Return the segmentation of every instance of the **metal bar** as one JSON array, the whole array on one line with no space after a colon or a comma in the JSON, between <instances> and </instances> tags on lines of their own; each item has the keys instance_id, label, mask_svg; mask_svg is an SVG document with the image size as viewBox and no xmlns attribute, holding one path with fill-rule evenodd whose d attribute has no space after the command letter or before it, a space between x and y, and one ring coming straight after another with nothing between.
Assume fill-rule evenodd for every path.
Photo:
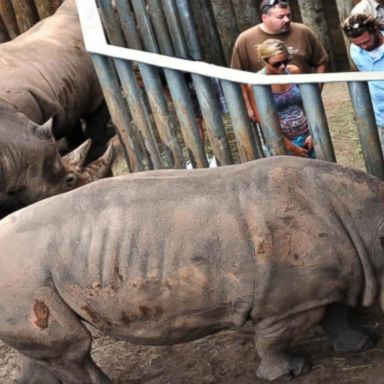
<instances>
[{"instance_id":1,"label":"metal bar","mask_svg":"<svg viewBox=\"0 0 384 384\"><path fill-rule=\"evenodd\" d=\"M108 58L104 57L100 55L92 54L91 57L101 85L103 90L104 95L114 125L119 132L119 136L124 143L125 149L128 155L127 164L130 171L140 171L144 170L144 166L141 155L137 150L137 147L133 141L134 134L133 136L132 128L127 106L121 94L120 86L115 76Z\"/></svg>"},{"instance_id":2,"label":"metal bar","mask_svg":"<svg viewBox=\"0 0 384 384\"><path fill-rule=\"evenodd\" d=\"M167 69L163 69L166 78L177 116L179 120L182 134L189 155L192 163L198 167L207 167L208 164L194 114L192 108L192 102L184 76L180 72ZM165 54L173 56L174 54L170 37L166 24L164 13L159 0L148 0L149 8L153 24L158 40L161 52ZM137 17L142 17L143 15L135 13Z\"/></svg>"},{"instance_id":3,"label":"metal bar","mask_svg":"<svg viewBox=\"0 0 384 384\"><path fill-rule=\"evenodd\" d=\"M183 158L181 149L177 141L175 117L170 113L161 83L158 71L155 67L145 64L138 63L138 67L142 78L149 102L162 144L162 153L163 163L170 168L185 168L185 162ZM116 3L117 10L119 15L123 33L129 47L140 50L143 49L139 34L136 28L135 19L128 2L125 0L117 0Z\"/></svg>"},{"instance_id":4,"label":"metal bar","mask_svg":"<svg viewBox=\"0 0 384 384\"><path fill-rule=\"evenodd\" d=\"M300 84L299 86L302 97L304 110L308 121L316 152L316 158L336 162L336 159L325 112L318 84L314 83L315 84Z\"/></svg>"},{"instance_id":5,"label":"metal bar","mask_svg":"<svg viewBox=\"0 0 384 384\"><path fill-rule=\"evenodd\" d=\"M227 164L232 164L233 161L222 120L218 98L220 84L211 79L197 75L192 75L194 85L210 143L218 164L222 165ZM168 25L173 34L178 35L182 44L176 45L176 52L178 56L191 56L201 58L202 56L201 48L197 38L197 32L192 20L192 16L188 1L184 0L178 0L176 4L169 0L163 0L163 4L166 3L167 7L165 8ZM192 54L182 50L188 47L192 48ZM172 17L168 17L171 13ZM182 25L184 29L183 34Z\"/></svg>"},{"instance_id":6,"label":"metal bar","mask_svg":"<svg viewBox=\"0 0 384 384\"><path fill-rule=\"evenodd\" d=\"M252 133L252 129L243 100L242 93L239 85L228 81L222 81L221 83L228 105L229 112L231 117L233 129L240 155L241 163L263 157L262 153L261 144L255 141L255 137Z\"/></svg>"},{"instance_id":7,"label":"metal bar","mask_svg":"<svg viewBox=\"0 0 384 384\"><path fill-rule=\"evenodd\" d=\"M135 72L130 61L124 61L116 58L114 61L126 98L134 123L141 133L144 140L145 147L149 156L148 163L149 168L159 169L163 167L159 150L156 141L154 130L149 117L149 113L147 109L140 91L137 84ZM110 0L98 0L101 14L104 19L109 38L112 44L122 46L126 45L122 31L115 17L115 13Z\"/></svg>"},{"instance_id":8,"label":"metal bar","mask_svg":"<svg viewBox=\"0 0 384 384\"><path fill-rule=\"evenodd\" d=\"M369 89L367 83L352 82L348 83L349 91L354 110L357 127L367 172L383 180L384 180L384 165L382 149L374 115Z\"/></svg>"},{"instance_id":9,"label":"metal bar","mask_svg":"<svg viewBox=\"0 0 384 384\"><path fill-rule=\"evenodd\" d=\"M257 102L257 106L260 117L260 124L268 147L272 155L284 155L288 153L284 144L284 139L276 109L271 87L263 85L258 85L253 87L253 91Z\"/></svg>"}]
</instances>

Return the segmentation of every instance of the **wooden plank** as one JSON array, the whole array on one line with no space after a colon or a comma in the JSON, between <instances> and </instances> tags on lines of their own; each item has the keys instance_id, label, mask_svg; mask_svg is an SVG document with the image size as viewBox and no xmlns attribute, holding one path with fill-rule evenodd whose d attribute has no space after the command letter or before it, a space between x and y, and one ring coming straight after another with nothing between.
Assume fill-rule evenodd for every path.
<instances>
[{"instance_id":1,"label":"wooden plank","mask_svg":"<svg viewBox=\"0 0 384 384\"><path fill-rule=\"evenodd\" d=\"M9 40L10 40L9 34L5 24L0 14L0 43L3 43Z\"/></svg>"},{"instance_id":2,"label":"wooden plank","mask_svg":"<svg viewBox=\"0 0 384 384\"><path fill-rule=\"evenodd\" d=\"M335 69L335 55L333 45L330 38L329 33L329 28L325 13L325 11L322 0L297 0L300 7L303 23L311 29L322 44L329 55L330 59L330 65L332 69Z\"/></svg>"},{"instance_id":3,"label":"wooden plank","mask_svg":"<svg viewBox=\"0 0 384 384\"><path fill-rule=\"evenodd\" d=\"M8 32L9 37L12 39L19 35L20 31L17 23L15 13L12 4L9 0L0 0L0 11L3 21Z\"/></svg>"},{"instance_id":4,"label":"wooden plank","mask_svg":"<svg viewBox=\"0 0 384 384\"><path fill-rule=\"evenodd\" d=\"M12 0L12 3L20 33L22 33L26 31L39 21L39 17L33 0Z\"/></svg>"},{"instance_id":5,"label":"wooden plank","mask_svg":"<svg viewBox=\"0 0 384 384\"><path fill-rule=\"evenodd\" d=\"M60 4L60 1L54 0L34 0L35 6L40 19L42 19L52 15Z\"/></svg>"},{"instance_id":6,"label":"wooden plank","mask_svg":"<svg viewBox=\"0 0 384 384\"><path fill-rule=\"evenodd\" d=\"M226 63L223 50L220 41L220 37L217 29L211 4L205 0L195 0L190 2L191 9L202 49L203 56L203 60L218 65L225 65Z\"/></svg>"},{"instance_id":7,"label":"wooden plank","mask_svg":"<svg viewBox=\"0 0 384 384\"><path fill-rule=\"evenodd\" d=\"M235 15L240 32L241 32L259 23L260 21L259 2L255 0L232 0L233 10L234 8Z\"/></svg>"},{"instance_id":8,"label":"wooden plank","mask_svg":"<svg viewBox=\"0 0 384 384\"><path fill-rule=\"evenodd\" d=\"M231 59L233 47L236 40L239 34L239 29L235 18L234 17L234 11L231 0L211 0L211 3L218 31L226 62L227 65L229 65Z\"/></svg>"}]
</instances>

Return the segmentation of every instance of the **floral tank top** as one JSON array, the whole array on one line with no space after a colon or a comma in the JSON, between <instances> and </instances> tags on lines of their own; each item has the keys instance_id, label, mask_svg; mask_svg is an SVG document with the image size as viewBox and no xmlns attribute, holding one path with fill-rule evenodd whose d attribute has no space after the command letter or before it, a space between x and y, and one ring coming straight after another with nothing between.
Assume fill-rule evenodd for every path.
<instances>
[{"instance_id":1,"label":"floral tank top","mask_svg":"<svg viewBox=\"0 0 384 384\"><path fill-rule=\"evenodd\" d=\"M302 107L302 99L299 88L296 84L291 84L287 90L283 92L273 93L275 103L282 130L286 137L291 140L300 135L309 134L308 122Z\"/></svg>"}]
</instances>

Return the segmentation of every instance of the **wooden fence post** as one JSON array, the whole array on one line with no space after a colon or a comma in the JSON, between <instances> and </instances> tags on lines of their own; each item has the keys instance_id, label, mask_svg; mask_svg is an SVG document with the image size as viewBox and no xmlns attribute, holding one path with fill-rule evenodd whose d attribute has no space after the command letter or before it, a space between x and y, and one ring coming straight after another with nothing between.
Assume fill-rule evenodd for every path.
<instances>
[{"instance_id":1,"label":"wooden fence post","mask_svg":"<svg viewBox=\"0 0 384 384\"><path fill-rule=\"evenodd\" d=\"M17 23L19 27L20 33L22 33L26 31L39 21L39 17L33 0L12 0L12 4L15 12Z\"/></svg>"},{"instance_id":2,"label":"wooden fence post","mask_svg":"<svg viewBox=\"0 0 384 384\"><path fill-rule=\"evenodd\" d=\"M357 1L349 0L336 0L336 3L339 15L340 23L342 23L350 14L350 13L356 2ZM352 70L356 68L350 57L349 52L350 43L348 38L346 37L344 33L343 32L343 36L347 53L349 65Z\"/></svg>"},{"instance_id":3,"label":"wooden fence post","mask_svg":"<svg viewBox=\"0 0 384 384\"><path fill-rule=\"evenodd\" d=\"M60 4L60 1L54 0L34 0L35 6L38 13L40 19L46 18L47 17L53 14Z\"/></svg>"},{"instance_id":4,"label":"wooden fence post","mask_svg":"<svg viewBox=\"0 0 384 384\"><path fill-rule=\"evenodd\" d=\"M18 27L14 10L12 4L9 0L0 0L0 12L3 20L8 32L10 38L12 39L19 35L20 33L19 27Z\"/></svg>"},{"instance_id":5,"label":"wooden fence post","mask_svg":"<svg viewBox=\"0 0 384 384\"><path fill-rule=\"evenodd\" d=\"M335 56L333 46L330 40L329 33L329 29L323 5L322 0L298 0L301 12L302 19L304 24L311 28L315 35L321 42L328 53L330 57L330 65L333 70L335 70Z\"/></svg>"},{"instance_id":6,"label":"wooden fence post","mask_svg":"<svg viewBox=\"0 0 384 384\"><path fill-rule=\"evenodd\" d=\"M8 31L2 17L1 18L1 14L0 17L0 43L3 43L9 40L10 38L8 32Z\"/></svg>"},{"instance_id":7,"label":"wooden fence post","mask_svg":"<svg viewBox=\"0 0 384 384\"><path fill-rule=\"evenodd\" d=\"M234 11L233 6L230 0L211 0L212 7L220 37L221 43L224 53L227 65L229 64L231 59L233 46L239 34L239 29L235 18L234 17Z\"/></svg>"}]
</instances>

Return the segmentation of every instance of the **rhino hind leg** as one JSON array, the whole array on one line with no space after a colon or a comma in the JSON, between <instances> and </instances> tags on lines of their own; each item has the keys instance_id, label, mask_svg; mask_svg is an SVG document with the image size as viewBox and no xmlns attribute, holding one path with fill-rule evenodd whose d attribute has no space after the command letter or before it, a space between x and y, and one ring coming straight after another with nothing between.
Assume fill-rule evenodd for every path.
<instances>
[{"instance_id":1,"label":"rhino hind leg","mask_svg":"<svg viewBox=\"0 0 384 384\"><path fill-rule=\"evenodd\" d=\"M14 321L10 324L2 320L0 324L0 338L27 358L21 359L22 366L18 374L16 384L110 384L111 382L108 378L96 365L91 358L90 353L92 339L90 334L77 316L61 299L54 291L45 288L45 292L41 292L33 298L32 302L24 303L17 306L18 318L31 320ZM18 300L18 305L23 300Z\"/></svg>"},{"instance_id":2,"label":"rhino hind leg","mask_svg":"<svg viewBox=\"0 0 384 384\"><path fill-rule=\"evenodd\" d=\"M349 310L347 306L341 303L338 303L328 306L326 314L321 324L323 328L326 332L332 344L334 351L342 353L357 352L367 350L373 347L376 342L376 335L354 324L349 315Z\"/></svg>"},{"instance_id":3,"label":"rhino hind leg","mask_svg":"<svg viewBox=\"0 0 384 384\"><path fill-rule=\"evenodd\" d=\"M311 365L307 358L302 356L296 356L289 353L288 348L292 340L301 335L318 324L325 314L325 307L320 307L293 315L283 319L277 320L270 318L264 319L257 324L255 332L255 341L256 349L261 359L259 367L257 371L257 376L263 379L271 381L284 377L291 378L306 373L310 370Z\"/></svg>"}]
</instances>

